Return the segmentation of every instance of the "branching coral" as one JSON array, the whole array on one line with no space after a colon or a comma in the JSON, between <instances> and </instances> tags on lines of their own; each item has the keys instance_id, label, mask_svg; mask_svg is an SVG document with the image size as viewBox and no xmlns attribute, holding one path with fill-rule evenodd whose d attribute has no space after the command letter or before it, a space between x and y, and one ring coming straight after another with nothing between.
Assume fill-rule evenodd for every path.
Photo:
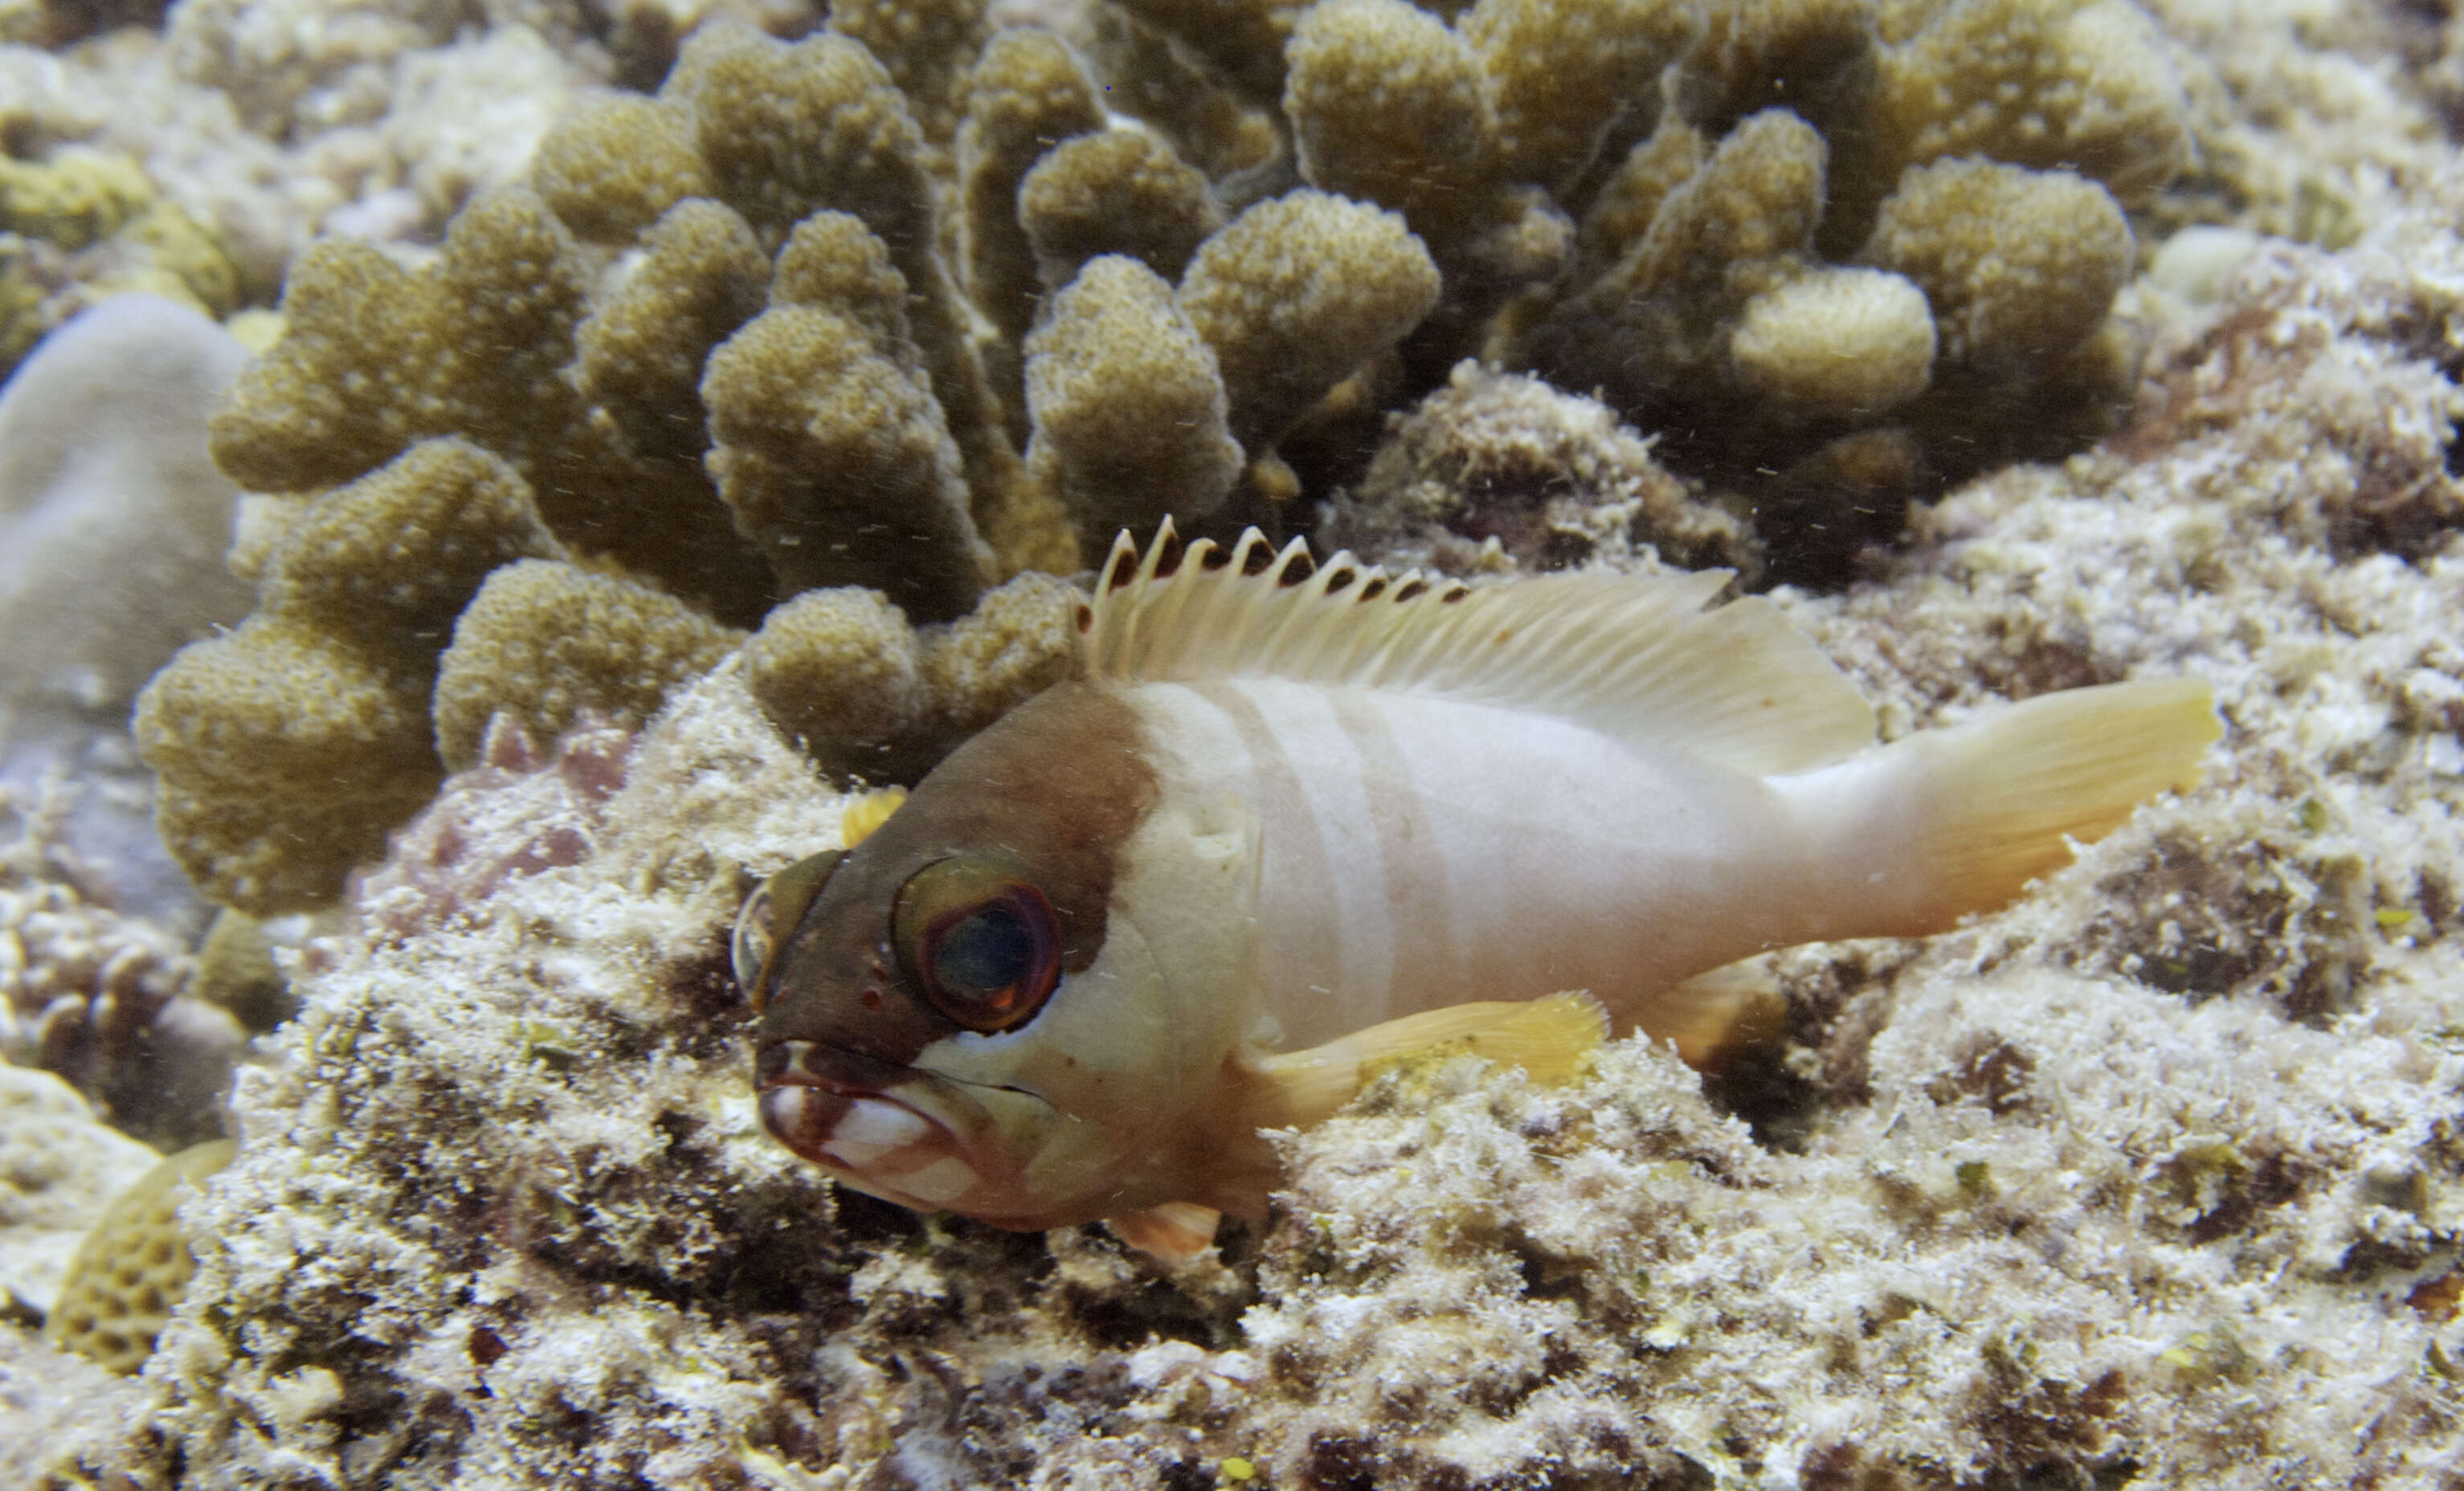
<instances>
[{"instance_id":1,"label":"branching coral","mask_svg":"<svg viewBox=\"0 0 2464 1491\"><path fill-rule=\"evenodd\" d=\"M216 459L308 524L370 472L434 440L462 440L528 490L538 531L456 581L450 610L389 641L382 614L316 630L275 625L319 558L293 551L249 626L166 675L146 714L150 750L171 777L169 830L219 896L264 910L325 894L505 712L543 732L588 707L634 718L780 604L812 589L869 589L918 625L951 624L991 584L1027 570L1067 574L1120 526L1295 521L1284 500L1358 476L1386 409L1433 390L1465 352L1510 357L1664 434L1654 459L1743 498L1785 579L1823 578L1934 479L2015 449L2053 449L2097 424L2132 351L2107 317L2132 248L2120 209L2157 189L2185 152L2161 45L2128 0L1967 0L1932 7L1777 0L1707 18L1681 0L1499 0L1426 11L1397 0L1144 5L1097 23L1089 54L1032 27L989 34L974 0L908 8L848 3L799 42L717 21L689 36L656 95L594 99L543 141L529 185L481 194L455 220L432 264L408 269L366 245L321 243L300 257L285 296L288 330L214 426ZM494 607L436 696L436 655L488 569L521 557L572 562L629 618L659 608L677 630L641 681L543 677L513 635L547 609ZM189 688L214 657L273 655L256 679L334 675L315 722L279 722L272 693ZM869 758L878 741L827 743L813 709L774 708L831 759ZM311 759L338 769L336 792L260 790ZM2007 32L1987 77L1954 76L1963 46Z\"/></svg>"},{"instance_id":2,"label":"branching coral","mask_svg":"<svg viewBox=\"0 0 2464 1491\"><path fill-rule=\"evenodd\" d=\"M194 967L178 941L155 924L114 909L93 871L57 841L52 817L0 796L0 809L20 820L11 839L0 843L0 1063L55 1073L126 1133L182 1144L222 1131L221 1105L245 1036L229 1015L192 997Z\"/></svg>"}]
</instances>

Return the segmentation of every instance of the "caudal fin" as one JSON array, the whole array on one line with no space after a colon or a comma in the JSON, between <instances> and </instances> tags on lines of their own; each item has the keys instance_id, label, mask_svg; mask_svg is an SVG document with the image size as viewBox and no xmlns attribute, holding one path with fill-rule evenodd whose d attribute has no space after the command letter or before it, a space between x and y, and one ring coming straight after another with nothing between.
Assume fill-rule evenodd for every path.
<instances>
[{"instance_id":1,"label":"caudal fin","mask_svg":"<svg viewBox=\"0 0 2464 1491\"><path fill-rule=\"evenodd\" d=\"M2166 789L2187 790L2200 780L2202 756L2223 734L2209 685L2197 679L2174 678L2084 688L2045 695L1993 712L1923 740L1928 749L1918 765L1928 776L1925 797L1932 808L1920 846L1941 890L1933 910L1945 926L1964 913L1995 910L2013 900L2029 881L2069 863L2071 843L2095 841L2122 823L2141 802Z\"/></svg>"}]
</instances>

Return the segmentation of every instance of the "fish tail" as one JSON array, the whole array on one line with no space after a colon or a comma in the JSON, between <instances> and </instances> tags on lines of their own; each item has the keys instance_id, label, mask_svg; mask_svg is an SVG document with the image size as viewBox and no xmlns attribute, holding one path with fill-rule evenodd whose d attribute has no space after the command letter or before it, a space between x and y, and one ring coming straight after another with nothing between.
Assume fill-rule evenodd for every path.
<instances>
[{"instance_id":1,"label":"fish tail","mask_svg":"<svg viewBox=\"0 0 2464 1491\"><path fill-rule=\"evenodd\" d=\"M1996 910L2014 900L2027 883L2070 862L2073 843L2095 841L2121 824L2141 802L2165 790L2188 790L2200 779L2202 756L2223 733L2208 683L2172 677L2078 689L2034 698L1912 742L1926 748L1907 764L1925 773L1930 805L1917 852L1930 867L1936 890L1928 932L1948 925L1964 914Z\"/></svg>"}]
</instances>

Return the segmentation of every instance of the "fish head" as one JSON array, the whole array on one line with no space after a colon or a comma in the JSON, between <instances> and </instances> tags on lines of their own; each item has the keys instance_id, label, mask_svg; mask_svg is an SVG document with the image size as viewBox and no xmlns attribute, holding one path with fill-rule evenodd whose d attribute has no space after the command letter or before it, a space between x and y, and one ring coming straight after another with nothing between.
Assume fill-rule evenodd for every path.
<instances>
[{"instance_id":1,"label":"fish head","mask_svg":"<svg viewBox=\"0 0 2464 1491\"><path fill-rule=\"evenodd\" d=\"M1256 838L1175 812L1131 706L1098 685L1064 684L1023 706L950 756L874 833L842 855L818 856L778 874L747 902L737 935L737 975L759 1012L756 1074L761 1121L778 1141L851 1187L917 1210L946 1210L1012 1227L1042 1228L1092 1219L1165 1198L1194 1159L1177 1149L1225 1056L1253 923Z\"/></svg>"}]
</instances>

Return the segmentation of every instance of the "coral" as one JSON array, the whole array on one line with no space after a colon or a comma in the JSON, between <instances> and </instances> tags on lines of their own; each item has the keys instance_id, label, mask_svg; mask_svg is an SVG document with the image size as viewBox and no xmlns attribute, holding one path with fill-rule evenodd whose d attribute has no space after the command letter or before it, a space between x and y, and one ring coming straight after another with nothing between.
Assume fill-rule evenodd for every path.
<instances>
[{"instance_id":1,"label":"coral","mask_svg":"<svg viewBox=\"0 0 2464 1491\"><path fill-rule=\"evenodd\" d=\"M1434 306L1440 288L1436 268L1398 216L1305 188L1249 208L1199 247L1177 291L1178 307L1214 353L1221 371L1231 430L1246 450L1269 444L1357 365L1395 343Z\"/></svg>"},{"instance_id":2,"label":"coral","mask_svg":"<svg viewBox=\"0 0 2464 1491\"><path fill-rule=\"evenodd\" d=\"M985 0L830 0L830 29L855 40L879 58L914 113L919 128L929 142L947 143L955 134L964 104L970 73L989 35Z\"/></svg>"},{"instance_id":3,"label":"coral","mask_svg":"<svg viewBox=\"0 0 2464 1491\"><path fill-rule=\"evenodd\" d=\"M80 1096L55 1075L0 1063L0 1288L22 1307L50 1312L81 1239L113 1200L159 1161L154 1151L99 1122Z\"/></svg>"},{"instance_id":4,"label":"coral","mask_svg":"<svg viewBox=\"0 0 2464 1491\"><path fill-rule=\"evenodd\" d=\"M1083 533L1143 527L1158 513L1189 519L1219 509L1240 476L1243 450L1228 430L1225 392L1217 356L1177 303L1171 286L1137 259L1108 254L1089 263L1053 300L1048 318L1027 340L1027 404L1036 430L1028 450L1029 470L1066 500Z\"/></svg>"},{"instance_id":5,"label":"coral","mask_svg":"<svg viewBox=\"0 0 2464 1491\"><path fill-rule=\"evenodd\" d=\"M1435 222L1485 190L1490 174L1491 109L1471 46L1441 19L1402 0L1325 0L1301 11L1288 51L1283 107L1292 121L1299 168L1308 181L1329 191L1383 204L1419 222Z\"/></svg>"},{"instance_id":6,"label":"coral","mask_svg":"<svg viewBox=\"0 0 2464 1491\"><path fill-rule=\"evenodd\" d=\"M350 866L379 854L386 830L429 799L440 775L429 718L433 675L454 620L492 569L517 559L557 555L523 482L508 465L461 439L426 440L377 471L321 500L278 541L261 586L261 609L233 633L186 647L140 696L134 727L145 761L163 778L162 832L177 858L217 900L261 914L322 902Z\"/></svg>"},{"instance_id":7,"label":"coral","mask_svg":"<svg viewBox=\"0 0 2464 1491\"><path fill-rule=\"evenodd\" d=\"M2169 52L2146 12L2126 0L1953 0L1947 4L1908 7L1925 23L1882 50L1859 154L1879 195L1904 167L1957 157L1984 157L2020 166L2071 169L2101 184L2126 206L2145 206L2182 170L2189 151L2187 102Z\"/></svg>"},{"instance_id":8,"label":"coral","mask_svg":"<svg viewBox=\"0 0 2464 1491\"><path fill-rule=\"evenodd\" d=\"M1119 127L1068 140L1047 151L1019 185L1017 215L1032 247L1038 275L1047 293L1067 287L1088 261L1103 253L1127 253L1165 278L1178 278L1202 242L1222 225L1203 174L1181 160L1166 141L1145 129Z\"/></svg>"},{"instance_id":9,"label":"coral","mask_svg":"<svg viewBox=\"0 0 2464 1491\"><path fill-rule=\"evenodd\" d=\"M966 120L957 141L957 179L964 208L966 279L975 303L1013 345L1032 324L1039 283L1029 230L1023 224L1023 182L1040 160L1058 143L1104 128L1104 114L1093 84L1067 45L1056 35L1041 30L1014 29L996 34L971 76Z\"/></svg>"},{"instance_id":10,"label":"coral","mask_svg":"<svg viewBox=\"0 0 2464 1491\"><path fill-rule=\"evenodd\" d=\"M744 651L746 684L764 713L786 736L803 742L824 770L849 778L885 777L885 762L915 729L925 708L918 642L904 613L878 591L847 588L810 591L774 611Z\"/></svg>"},{"instance_id":11,"label":"coral","mask_svg":"<svg viewBox=\"0 0 2464 1491\"><path fill-rule=\"evenodd\" d=\"M226 1013L192 997L193 968L179 938L165 927L115 908L110 865L91 866L60 840L58 809L17 802L0 794L0 809L18 820L13 837L0 843L0 1060L58 1075L121 1129L153 1141L187 1143L223 1131L220 1106L246 1036Z\"/></svg>"},{"instance_id":12,"label":"coral","mask_svg":"<svg viewBox=\"0 0 2464 1491\"><path fill-rule=\"evenodd\" d=\"M1261 100L1272 100L1283 87L1285 55L1296 16L1309 7L1294 0L1130 0L1120 8L1133 17L1167 34L1193 51L1210 70L1236 91Z\"/></svg>"},{"instance_id":13,"label":"coral","mask_svg":"<svg viewBox=\"0 0 2464 1491\"><path fill-rule=\"evenodd\" d=\"M51 337L0 393L0 796L38 804L49 834L89 869L117 910L186 930L202 921L202 905L156 834L151 778L137 761L125 727L134 693L182 645L238 620L248 609L248 588L224 569L237 493L206 455L206 417L246 357L238 341L186 306L146 295L123 295L82 312Z\"/></svg>"},{"instance_id":14,"label":"coral","mask_svg":"<svg viewBox=\"0 0 2464 1491\"><path fill-rule=\"evenodd\" d=\"M2065 171L2035 172L1973 159L1911 168L1884 205L1864 253L1868 261L1915 284L1929 308L1946 372L1993 379L2057 362L2098 332L2132 267L2134 243L2116 202L2093 183ZM2012 239L1976 231L1972 224L2032 224L2029 236ZM1918 367L1915 385L1923 388L1927 368Z\"/></svg>"},{"instance_id":15,"label":"coral","mask_svg":"<svg viewBox=\"0 0 2464 1491\"><path fill-rule=\"evenodd\" d=\"M246 614L247 590L223 568L237 491L207 459L206 420L247 357L235 340L188 308L155 296L117 296L73 318L21 367L0 399L0 630L10 639L0 675L0 701L21 709L118 713L179 646ZM23 720L7 733L23 736Z\"/></svg>"},{"instance_id":16,"label":"coral","mask_svg":"<svg viewBox=\"0 0 2464 1491\"><path fill-rule=\"evenodd\" d=\"M658 711L672 689L705 672L742 639L659 591L554 560L527 559L492 572L454 625L453 638L440 658L432 706L437 749L449 771L475 765L492 720L501 720L540 739L553 739L585 717L634 730Z\"/></svg>"},{"instance_id":17,"label":"coral","mask_svg":"<svg viewBox=\"0 0 2464 1491\"><path fill-rule=\"evenodd\" d=\"M283 339L248 374L213 427L214 458L237 480L256 491L301 492L336 485L374 469L421 437L452 433L509 442L508 458L530 457L536 430L556 428L553 415L569 398L556 380L583 312L586 275L561 226L527 192L507 190L459 215L430 275L412 274L368 245L348 240L323 240L301 256L285 284ZM397 399L367 398L362 390L386 386L382 378L401 387Z\"/></svg>"},{"instance_id":18,"label":"coral","mask_svg":"<svg viewBox=\"0 0 2464 1491\"><path fill-rule=\"evenodd\" d=\"M986 593L973 612L957 622L911 629L907 617L881 593L851 588L809 592L775 611L744 649L745 684L766 717L834 778L906 780L1006 711L1066 676L1074 662L1073 586L1049 577L1026 574Z\"/></svg>"},{"instance_id":19,"label":"coral","mask_svg":"<svg viewBox=\"0 0 2464 1491\"><path fill-rule=\"evenodd\" d=\"M1692 43L1698 23L1694 10L1680 0L1617 0L1574 7L1552 0L1486 0L1466 10L1458 25L1479 59L1495 122L1498 171L1506 178L1559 189L1590 164L1603 139L1637 96L1647 96L1661 72Z\"/></svg>"},{"instance_id":20,"label":"coral","mask_svg":"<svg viewBox=\"0 0 2464 1491\"><path fill-rule=\"evenodd\" d=\"M1815 419L1860 418L1901 408L1925 391L1932 380L1939 334L1924 285L1903 274L1872 269L1832 269L1792 279L1747 301L1730 335L1727 353L1740 382L1752 395ZM1973 308L1991 295L1953 269L1940 277L1968 296L1973 320L1990 320ZM1969 337L1963 345L1993 353L2025 343L1982 337ZM2093 296L2093 285L2081 287L2080 299ZM2097 308L2110 302L2110 291Z\"/></svg>"},{"instance_id":21,"label":"coral","mask_svg":"<svg viewBox=\"0 0 2464 1491\"><path fill-rule=\"evenodd\" d=\"M624 242L684 199L714 195L709 168L696 148L691 119L646 97L620 94L591 96L580 101L542 141L531 165L531 180L552 211L581 237L603 242Z\"/></svg>"},{"instance_id":22,"label":"coral","mask_svg":"<svg viewBox=\"0 0 2464 1491\"><path fill-rule=\"evenodd\" d=\"M219 318L238 306L238 274L218 238L176 204L163 199L144 169L116 151L70 145L40 161L0 157L0 260L5 260L7 292L0 298L0 374L14 366L43 336L83 309L114 295L135 291L171 298Z\"/></svg>"},{"instance_id":23,"label":"coral","mask_svg":"<svg viewBox=\"0 0 2464 1491\"><path fill-rule=\"evenodd\" d=\"M861 324L818 307L786 305L766 311L718 348L707 364L702 392L711 409L711 472L739 529L760 544L787 592L881 576L908 603L935 617L948 617L972 601L989 567L970 517L960 458L926 384L880 348Z\"/></svg>"},{"instance_id":24,"label":"coral","mask_svg":"<svg viewBox=\"0 0 2464 1491\"><path fill-rule=\"evenodd\" d=\"M73 1260L45 1325L45 1340L123 1374L134 1373L153 1352L155 1341L186 1292L194 1271L193 1249L177 1215L183 1202L230 1162L236 1147L231 1140L216 1140L194 1146L158 1163L119 1196L95 1223Z\"/></svg>"}]
</instances>

